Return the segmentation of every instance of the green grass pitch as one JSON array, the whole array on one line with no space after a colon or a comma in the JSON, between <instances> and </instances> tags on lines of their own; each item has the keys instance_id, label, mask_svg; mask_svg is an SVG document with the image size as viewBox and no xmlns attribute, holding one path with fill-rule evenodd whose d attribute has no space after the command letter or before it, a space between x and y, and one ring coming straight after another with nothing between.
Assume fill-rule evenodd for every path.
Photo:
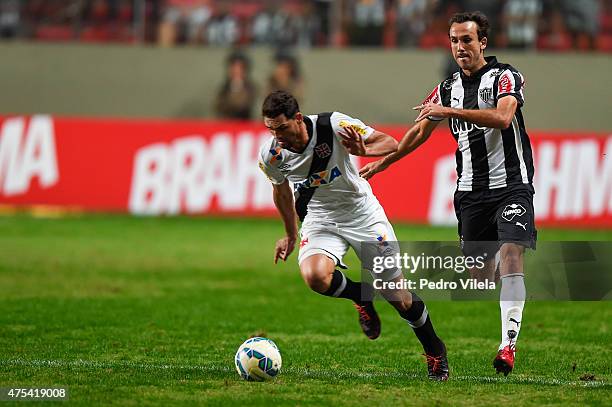
<instances>
[{"instance_id":1,"label":"green grass pitch","mask_svg":"<svg viewBox=\"0 0 612 407\"><path fill-rule=\"evenodd\" d=\"M135 218L124 216L90 216L53 219L0 216L0 387L68 387L71 403L84 405L115 404L304 405L509 405L611 405L611 311L610 302L528 302L518 348L516 370L507 378L495 375L491 365L498 343L499 305L494 302L431 302L427 304L439 334L447 342L452 376L446 384L426 381L426 368L418 341L388 304L378 303L383 325L381 338L370 342L359 330L356 313L348 301L326 298L309 292L299 275L294 254L286 264L272 265L274 241L282 235L281 221L189 218ZM277 342L283 356L283 369L276 381L265 383L243 382L233 368L233 355L243 340L255 333L263 333ZM396 233L401 240L455 240L454 229L396 226ZM542 230L540 240L612 240L612 232L569 232ZM347 259L353 278L359 278L357 259L352 253ZM594 375L594 380L580 380L586 375Z\"/></svg>"}]
</instances>

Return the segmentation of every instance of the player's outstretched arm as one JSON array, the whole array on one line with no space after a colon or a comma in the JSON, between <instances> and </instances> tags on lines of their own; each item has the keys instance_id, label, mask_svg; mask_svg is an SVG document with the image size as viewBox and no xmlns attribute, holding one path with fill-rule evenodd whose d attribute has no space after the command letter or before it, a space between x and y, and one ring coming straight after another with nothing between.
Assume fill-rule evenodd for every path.
<instances>
[{"instance_id":1,"label":"player's outstretched arm","mask_svg":"<svg viewBox=\"0 0 612 407\"><path fill-rule=\"evenodd\" d=\"M337 132L342 139L342 143L349 153L353 155L374 157L383 156L396 151L399 143L391 136L376 130L364 140L360 133L350 126L346 126L343 130L343 132Z\"/></svg>"},{"instance_id":2,"label":"player's outstretched arm","mask_svg":"<svg viewBox=\"0 0 612 407\"><path fill-rule=\"evenodd\" d=\"M275 265L280 257L285 262L294 249L297 238L298 231L297 220L297 215L295 211L293 194L288 181L286 181L281 184L273 184L273 198L275 205L281 216L285 227L286 236L280 239L276 242L274 258Z\"/></svg>"},{"instance_id":3,"label":"player's outstretched arm","mask_svg":"<svg viewBox=\"0 0 612 407\"><path fill-rule=\"evenodd\" d=\"M369 179L377 173L385 170L393 163L399 160L416 149L427 140L439 122L427 119L420 122L408 130L402 139L399 143L397 151L391 153L379 160L368 164L360 169L359 173L364 179Z\"/></svg>"},{"instance_id":4,"label":"player's outstretched arm","mask_svg":"<svg viewBox=\"0 0 612 407\"><path fill-rule=\"evenodd\" d=\"M504 97L499 100L496 108L475 110L473 109L459 109L441 106L437 104L429 103L414 107L413 109L420 111L419 115L415 121L420 122L429 116L433 116L443 118L454 118L466 121L477 125L483 127L501 129L505 129L510 126L519 103L515 97Z\"/></svg>"}]
</instances>

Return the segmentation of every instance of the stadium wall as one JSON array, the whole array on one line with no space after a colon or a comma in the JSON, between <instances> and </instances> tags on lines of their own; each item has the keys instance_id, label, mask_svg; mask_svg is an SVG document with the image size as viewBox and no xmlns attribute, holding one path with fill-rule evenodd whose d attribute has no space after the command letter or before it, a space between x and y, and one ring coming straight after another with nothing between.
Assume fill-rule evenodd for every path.
<instances>
[{"instance_id":1,"label":"stadium wall","mask_svg":"<svg viewBox=\"0 0 612 407\"><path fill-rule=\"evenodd\" d=\"M6 42L0 44L2 89L0 93L0 112L7 114L30 114L41 113L77 116L191 118L210 118L213 98L222 81L227 49L191 47L168 49L150 47ZM429 52L410 50L354 50L317 49L300 51L299 55L306 80L305 102L302 107L305 112L340 110L370 122L387 123L410 123L416 115L409 109L424 99L441 78L441 67L449 52L442 50ZM498 54L499 59L511 63L523 72L527 80L525 115L530 129L610 131L610 76L612 60L609 55L584 53L514 53L506 51ZM252 48L249 52L253 60L253 76L262 89L272 65L272 50Z\"/></svg>"},{"instance_id":2,"label":"stadium wall","mask_svg":"<svg viewBox=\"0 0 612 407\"><path fill-rule=\"evenodd\" d=\"M275 216L270 184L258 167L258 147L270 136L261 123L238 122L68 118L36 115L31 117L18 116L0 117L0 207L28 207L44 205L64 210L128 212L139 215L210 214L249 216ZM539 226L612 228L612 134L593 132L533 131L532 136L536 169L535 187L537 192L534 203ZM443 225L456 224L452 203L456 180L454 151L455 143L447 129L439 128L424 145L410 156L372 179L372 187L392 220ZM399 139L407 129L401 126L375 125L379 129Z\"/></svg>"}]
</instances>

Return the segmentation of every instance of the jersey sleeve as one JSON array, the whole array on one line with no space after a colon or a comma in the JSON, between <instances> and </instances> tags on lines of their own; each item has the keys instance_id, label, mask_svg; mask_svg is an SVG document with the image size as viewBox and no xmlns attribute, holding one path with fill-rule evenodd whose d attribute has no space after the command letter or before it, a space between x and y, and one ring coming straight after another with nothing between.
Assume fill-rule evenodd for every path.
<instances>
[{"instance_id":1,"label":"jersey sleeve","mask_svg":"<svg viewBox=\"0 0 612 407\"><path fill-rule=\"evenodd\" d=\"M442 102L440 92L440 85L436 86L430 94L422 103L423 105L429 103L437 104L441 106L442 106ZM441 121L445 119L442 117L432 116L428 116L427 118L432 121Z\"/></svg>"},{"instance_id":2,"label":"jersey sleeve","mask_svg":"<svg viewBox=\"0 0 612 407\"><path fill-rule=\"evenodd\" d=\"M518 71L509 67L501 73L498 78L497 85L495 88L497 96L496 97L496 103L502 98L508 96L512 96L516 98L520 107L524 106L524 89L525 81L523 75Z\"/></svg>"},{"instance_id":3,"label":"jersey sleeve","mask_svg":"<svg viewBox=\"0 0 612 407\"><path fill-rule=\"evenodd\" d=\"M275 185L279 185L285 182L286 178L278 168L282 160L282 150L280 147L276 147L271 143L266 143L260 150L258 163L259 167L269 180Z\"/></svg>"},{"instance_id":4,"label":"jersey sleeve","mask_svg":"<svg viewBox=\"0 0 612 407\"><path fill-rule=\"evenodd\" d=\"M368 138L375 130L369 126L365 124L360 120L339 112L334 112L330 118L333 130L336 135L339 133L344 133L344 129L348 127L352 128L360 134L364 140Z\"/></svg>"}]
</instances>

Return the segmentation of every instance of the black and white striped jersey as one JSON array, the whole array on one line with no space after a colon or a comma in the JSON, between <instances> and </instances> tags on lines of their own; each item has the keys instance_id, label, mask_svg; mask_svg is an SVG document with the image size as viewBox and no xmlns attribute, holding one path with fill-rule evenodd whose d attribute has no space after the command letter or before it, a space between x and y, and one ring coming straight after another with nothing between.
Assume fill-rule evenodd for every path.
<instances>
[{"instance_id":1,"label":"black and white striped jersey","mask_svg":"<svg viewBox=\"0 0 612 407\"><path fill-rule=\"evenodd\" d=\"M468 191L500 188L525 184L532 185L534 171L531 145L526 131L521 109L524 103L524 89L525 81L523 75L510 65L499 63L495 57L486 57L487 65L474 75L468 77L460 70L439 84L425 101L459 109L482 109L495 108L500 99L507 96L514 96L518 101L518 107L511 124L507 129L498 129L481 127L469 122L453 118L449 119L450 130L457 143L456 157L459 191ZM427 117L431 120L439 121L443 119L435 117Z\"/></svg>"}]
</instances>

